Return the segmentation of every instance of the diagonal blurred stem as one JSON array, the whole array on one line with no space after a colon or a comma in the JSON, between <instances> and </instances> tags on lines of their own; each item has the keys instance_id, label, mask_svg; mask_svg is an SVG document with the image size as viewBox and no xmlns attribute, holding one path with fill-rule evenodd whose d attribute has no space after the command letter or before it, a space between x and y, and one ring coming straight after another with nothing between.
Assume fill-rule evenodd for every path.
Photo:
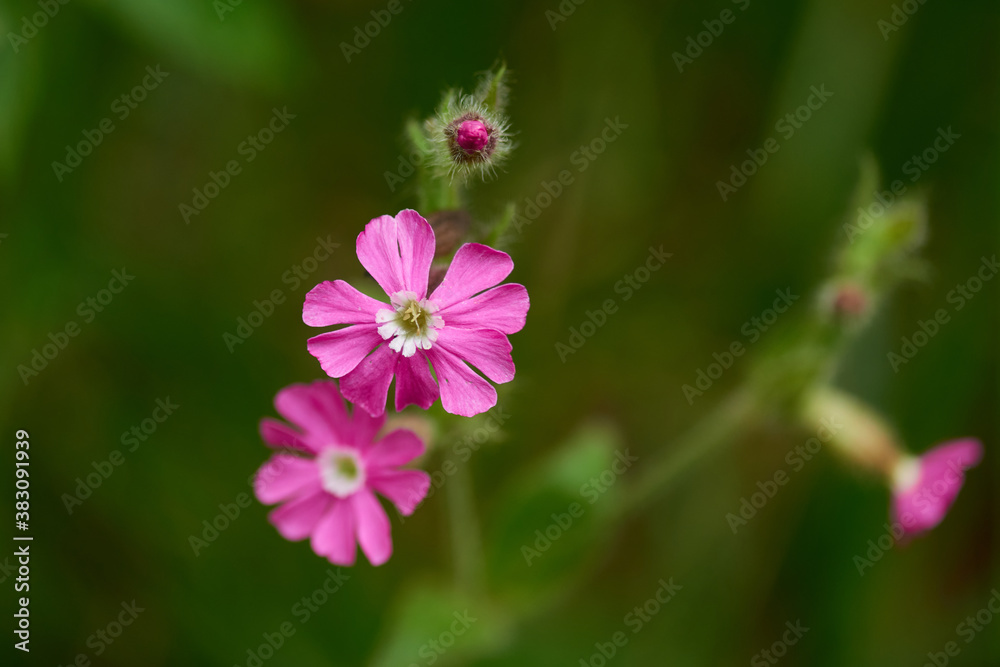
<instances>
[{"instance_id":1,"label":"diagonal blurred stem","mask_svg":"<svg viewBox=\"0 0 1000 667\"><path fill-rule=\"evenodd\" d=\"M846 327L824 317L817 308L795 337L778 352L765 356L751 373L746 382L659 455L631 487L618 510L621 516L636 511L666 492L680 475L691 470L714 453L737 442L741 433L751 427L767 410L781 413L791 421L801 419L799 405L818 386L828 382L846 347L860 329L853 327Z\"/></svg>"},{"instance_id":2,"label":"diagonal blurred stem","mask_svg":"<svg viewBox=\"0 0 1000 667\"><path fill-rule=\"evenodd\" d=\"M662 454L637 481L623 503L622 513L633 511L655 498L680 475L720 448L738 440L739 432L749 426L765 410L777 413L790 422L807 423L812 417L803 411L803 405L816 390L830 382L845 349L871 319L873 313L895 285L919 272L920 263L914 257L926 237L926 207L920 200L899 201L863 233L857 232L839 249L834 272L820 288L811 310L799 327L781 345L762 355L741 388ZM877 171L871 159L863 161L855 205L869 201L877 179Z\"/></svg>"},{"instance_id":3,"label":"diagonal blurred stem","mask_svg":"<svg viewBox=\"0 0 1000 667\"><path fill-rule=\"evenodd\" d=\"M646 468L647 472L632 485L617 509L619 514L623 516L641 508L667 490L679 476L695 467L715 452L736 441L740 432L748 425L753 416L755 403L746 391L738 391L716 408L677 440L672 447Z\"/></svg>"}]
</instances>

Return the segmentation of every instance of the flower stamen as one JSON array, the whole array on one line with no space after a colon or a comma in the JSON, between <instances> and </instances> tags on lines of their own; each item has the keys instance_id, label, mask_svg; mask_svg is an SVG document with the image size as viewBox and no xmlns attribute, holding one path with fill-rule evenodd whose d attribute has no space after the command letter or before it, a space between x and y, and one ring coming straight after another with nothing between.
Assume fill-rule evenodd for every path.
<instances>
[{"instance_id":1,"label":"flower stamen","mask_svg":"<svg viewBox=\"0 0 1000 667\"><path fill-rule=\"evenodd\" d=\"M317 458L323 488L330 493L340 498L345 498L353 494L365 485L366 479L365 467L356 449L338 446L331 446L320 453Z\"/></svg>"},{"instance_id":2,"label":"flower stamen","mask_svg":"<svg viewBox=\"0 0 1000 667\"><path fill-rule=\"evenodd\" d=\"M414 292L401 291L391 296L392 310L382 309L376 315L376 320L379 325L378 332L384 340L390 340L389 346L393 351L401 352L406 357L412 357L418 349L429 350L438 337L438 329L444 325L443 319L435 314L438 309L437 305L426 299L418 299Z\"/></svg>"}]
</instances>

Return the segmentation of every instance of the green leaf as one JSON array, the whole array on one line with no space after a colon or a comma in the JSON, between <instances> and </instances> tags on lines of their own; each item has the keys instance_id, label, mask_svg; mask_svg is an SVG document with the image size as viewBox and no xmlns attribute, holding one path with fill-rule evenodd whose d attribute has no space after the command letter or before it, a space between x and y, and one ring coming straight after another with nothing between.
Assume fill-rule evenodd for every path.
<instances>
[{"instance_id":1,"label":"green leaf","mask_svg":"<svg viewBox=\"0 0 1000 667\"><path fill-rule=\"evenodd\" d=\"M6 182L12 180L24 141L24 129L31 114L42 78L42 52L45 45L38 42L20 45L15 53L12 45L5 44L4 52L0 57L0 176ZM16 25L13 16L0 9L0 28L5 36Z\"/></svg>"},{"instance_id":2,"label":"green leaf","mask_svg":"<svg viewBox=\"0 0 1000 667\"><path fill-rule=\"evenodd\" d=\"M530 470L514 478L500 495L497 514L491 524L487 566L489 579L503 600L516 607L534 607L551 599L594 566L612 542L612 519L625 482L614 466L626 474L626 450L622 448L618 433L608 425L588 425L583 427L552 455Z\"/></svg>"},{"instance_id":3,"label":"green leaf","mask_svg":"<svg viewBox=\"0 0 1000 667\"><path fill-rule=\"evenodd\" d=\"M473 598L442 585L423 583L407 590L400 596L391 617L385 637L378 644L379 648L371 663L372 667L396 667L418 664L434 664L440 667L463 664L493 652L507 640L511 629L509 617L491 603L481 598Z\"/></svg>"},{"instance_id":4,"label":"green leaf","mask_svg":"<svg viewBox=\"0 0 1000 667\"><path fill-rule=\"evenodd\" d=\"M480 82L476 94L476 98L488 107L499 112L504 112L510 90L507 83L508 73L506 63L500 62L491 71L486 73Z\"/></svg>"},{"instance_id":5,"label":"green leaf","mask_svg":"<svg viewBox=\"0 0 1000 667\"><path fill-rule=\"evenodd\" d=\"M138 39L151 42L168 53L172 57L205 74L235 83L271 90L279 90L293 71L299 58L294 30L281 5L269 2L222 0L107 0L96 4Z\"/></svg>"}]
</instances>

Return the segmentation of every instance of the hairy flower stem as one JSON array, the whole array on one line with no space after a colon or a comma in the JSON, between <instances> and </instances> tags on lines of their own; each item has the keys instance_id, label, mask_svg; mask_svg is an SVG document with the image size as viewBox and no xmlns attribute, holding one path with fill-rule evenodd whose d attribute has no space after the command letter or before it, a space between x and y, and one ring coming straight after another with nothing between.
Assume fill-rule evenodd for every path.
<instances>
[{"instance_id":1,"label":"hairy flower stem","mask_svg":"<svg viewBox=\"0 0 1000 667\"><path fill-rule=\"evenodd\" d=\"M440 212L457 212L465 205L467 173L455 169L453 164L444 169L441 158L443 131L468 118L475 139L483 142L468 149L474 158L480 152L488 156L496 151L492 162L498 164L510 149L509 142L503 135L506 130L506 121L500 116L507 97L506 66L501 63L482 79L475 96L461 97L447 91L439 115L422 123L416 120L407 121L405 128L406 138L421 159L417 167L416 192L419 210L428 217ZM480 593L486 589L482 539L475 509L472 473L468 466L460 466L450 482L446 493L455 567L456 587L460 590L472 594ZM491 239L502 234L513 217L514 208L512 204L507 207L504 216L493 226ZM444 118L440 114L458 112L457 118ZM472 173L486 174L485 166L482 170L470 169ZM440 417L447 423L455 423L442 413ZM478 136L488 130L498 134ZM446 258L452 252L443 252ZM498 147L498 135L502 140Z\"/></svg>"},{"instance_id":2,"label":"hairy flower stem","mask_svg":"<svg viewBox=\"0 0 1000 667\"><path fill-rule=\"evenodd\" d=\"M406 135L412 146L422 157L421 163L417 168L418 181L417 185L418 209L425 216L441 210L458 209L461 203L461 186L458 182L448 178L442 178L432 169L425 167L431 159L433 149L420 123L415 120L411 120L406 123Z\"/></svg>"},{"instance_id":3,"label":"hairy flower stem","mask_svg":"<svg viewBox=\"0 0 1000 667\"><path fill-rule=\"evenodd\" d=\"M466 465L460 465L449 483L447 494L447 501L451 532L456 586L458 590L474 596L484 591L484 566L482 540L475 507L471 472Z\"/></svg>"}]
</instances>

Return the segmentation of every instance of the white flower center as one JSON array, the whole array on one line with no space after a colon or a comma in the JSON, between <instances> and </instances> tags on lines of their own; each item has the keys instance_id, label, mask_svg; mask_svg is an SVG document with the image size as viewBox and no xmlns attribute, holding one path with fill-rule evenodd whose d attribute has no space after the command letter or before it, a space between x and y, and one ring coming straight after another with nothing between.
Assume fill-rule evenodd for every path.
<instances>
[{"instance_id":1,"label":"white flower center","mask_svg":"<svg viewBox=\"0 0 1000 667\"><path fill-rule=\"evenodd\" d=\"M437 338L439 329L444 325L443 319L435 314L438 310L438 306L427 299L418 299L416 293L408 291L400 291L391 296L392 309L380 309L376 315L376 320L380 325L378 331L384 340L390 340L389 347L407 357L413 356L417 349L429 350Z\"/></svg>"},{"instance_id":2,"label":"white flower center","mask_svg":"<svg viewBox=\"0 0 1000 667\"><path fill-rule=\"evenodd\" d=\"M358 451L351 448L335 446L323 450L317 457L323 489L340 498L345 498L355 493L365 484L366 479L365 468Z\"/></svg>"},{"instance_id":3,"label":"white flower center","mask_svg":"<svg viewBox=\"0 0 1000 667\"><path fill-rule=\"evenodd\" d=\"M920 478L921 467L919 458L908 456L901 459L896 465L893 471L893 487L898 492L904 492L912 488L916 485Z\"/></svg>"}]
</instances>

